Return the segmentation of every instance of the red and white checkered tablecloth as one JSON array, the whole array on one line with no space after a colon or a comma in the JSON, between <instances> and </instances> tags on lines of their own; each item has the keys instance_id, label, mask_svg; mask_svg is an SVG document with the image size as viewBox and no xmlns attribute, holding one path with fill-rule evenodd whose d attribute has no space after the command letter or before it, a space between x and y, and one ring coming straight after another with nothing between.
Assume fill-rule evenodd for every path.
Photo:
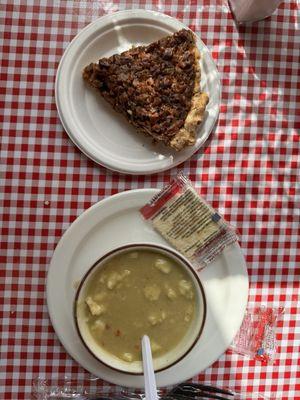
<instances>
[{"instance_id":1,"label":"red and white checkered tablecloth","mask_svg":"<svg viewBox=\"0 0 300 400\"><path fill-rule=\"evenodd\" d=\"M69 376L76 380L89 375L65 352L54 332L48 317L45 299L46 274L55 246L72 221L88 207L107 196L132 188L161 187L178 169L183 169L203 196L239 230L250 276L250 305L284 306L285 313L278 326L279 354L276 364L268 366L228 352L193 380L203 382L211 382L215 385L260 392L274 399L300 399L299 323L300 317L299 286L300 266L300 166L299 131L300 125L299 40L299 5L296 0L284 1L273 16L260 22L237 28L225 1L142 0L130 1L57 1L12 0L1 2L1 121L2 125L1 200L2 214L0 315L1 319L1 354L0 399L30 399L32 379L38 376L44 377ZM54 97L54 84L57 67L64 50L69 42L80 29L100 15L130 8L144 8L158 10L176 17L198 33L209 48L221 74L222 96L219 120L208 146L178 168L150 176L129 176L111 172L89 160L72 143L63 129L57 114ZM103 388L110 388L109 383L103 382Z\"/></svg>"}]
</instances>

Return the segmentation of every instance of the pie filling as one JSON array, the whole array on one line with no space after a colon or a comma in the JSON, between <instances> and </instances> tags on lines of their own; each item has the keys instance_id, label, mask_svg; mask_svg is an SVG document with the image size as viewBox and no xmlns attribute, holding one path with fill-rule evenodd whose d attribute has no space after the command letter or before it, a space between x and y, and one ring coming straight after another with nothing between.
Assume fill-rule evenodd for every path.
<instances>
[{"instance_id":1,"label":"pie filling","mask_svg":"<svg viewBox=\"0 0 300 400\"><path fill-rule=\"evenodd\" d=\"M162 142L166 145L176 150L180 150L187 146L195 144L197 126L202 122L208 99L208 95L200 91L200 55L195 43L195 35L190 31L184 29L171 35L161 39L147 46L140 46L110 57L100 59L98 63L91 63L83 70L83 77L90 85L98 90L105 100L109 102L116 111L123 114L129 122L140 132L150 136L157 142Z\"/></svg>"}]
</instances>

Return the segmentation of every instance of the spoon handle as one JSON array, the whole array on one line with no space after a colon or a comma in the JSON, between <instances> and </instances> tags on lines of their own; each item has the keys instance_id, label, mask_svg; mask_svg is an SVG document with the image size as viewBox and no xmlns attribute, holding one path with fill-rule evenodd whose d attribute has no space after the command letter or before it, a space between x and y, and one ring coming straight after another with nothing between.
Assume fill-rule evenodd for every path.
<instances>
[{"instance_id":1,"label":"spoon handle","mask_svg":"<svg viewBox=\"0 0 300 400\"><path fill-rule=\"evenodd\" d=\"M155 378L153 366L151 349L149 337L145 334L142 339L142 352L143 366L144 376L145 390L145 394L146 400L158 400L156 383Z\"/></svg>"}]
</instances>

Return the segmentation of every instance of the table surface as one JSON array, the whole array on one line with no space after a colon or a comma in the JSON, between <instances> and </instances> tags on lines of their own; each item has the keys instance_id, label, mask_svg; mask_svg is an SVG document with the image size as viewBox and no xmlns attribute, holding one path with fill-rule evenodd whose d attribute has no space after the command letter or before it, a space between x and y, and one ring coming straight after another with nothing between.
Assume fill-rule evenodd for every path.
<instances>
[{"instance_id":1,"label":"table surface","mask_svg":"<svg viewBox=\"0 0 300 400\"><path fill-rule=\"evenodd\" d=\"M1 1L1 17L4 28L1 38L1 90L2 154L1 179L2 233L0 310L2 319L0 392L3 399L30 399L32 379L38 376L44 377L69 376L76 380L89 376L65 351L54 332L48 316L45 298L46 275L53 251L62 234L83 211L103 198L122 191L136 188L161 187L178 170L183 170L190 178L199 192L239 230L250 277L249 305L283 306L286 310L278 326L278 357L274 365L265 365L227 351L220 359L193 380L203 382L211 382L217 385L257 392L279 399L300 398L299 335L300 218L299 153L300 101L299 88L299 9L296 1L285 1L271 18L238 28L225 1L152 1L145 0L112 2L108 1ZM149 176L130 176L111 172L88 159L73 144L64 131L57 114L54 97L54 84L57 67L65 48L78 31L101 15L126 8L147 8L164 12L177 18L198 33L209 48L221 74L222 94L218 124L207 145L182 165L169 171ZM110 383L100 382L104 389L111 388Z\"/></svg>"}]
</instances>

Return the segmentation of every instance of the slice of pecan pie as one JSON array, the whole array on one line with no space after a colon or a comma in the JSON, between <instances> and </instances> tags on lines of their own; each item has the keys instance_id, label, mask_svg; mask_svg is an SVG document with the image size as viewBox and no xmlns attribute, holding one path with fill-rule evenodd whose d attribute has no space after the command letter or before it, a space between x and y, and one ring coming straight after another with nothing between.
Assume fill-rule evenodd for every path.
<instances>
[{"instance_id":1,"label":"slice of pecan pie","mask_svg":"<svg viewBox=\"0 0 300 400\"><path fill-rule=\"evenodd\" d=\"M160 141L173 149L180 150L189 145L194 145L196 138L196 129L202 120L208 100L208 96L200 91L200 67L199 63L200 55L195 42L195 35L190 31L184 29L171 35L161 39L147 46L140 46L110 57L100 59L98 63L92 63L83 70L83 78L107 100L117 112L122 113L127 119L138 131L151 136L156 142Z\"/></svg>"}]
</instances>

